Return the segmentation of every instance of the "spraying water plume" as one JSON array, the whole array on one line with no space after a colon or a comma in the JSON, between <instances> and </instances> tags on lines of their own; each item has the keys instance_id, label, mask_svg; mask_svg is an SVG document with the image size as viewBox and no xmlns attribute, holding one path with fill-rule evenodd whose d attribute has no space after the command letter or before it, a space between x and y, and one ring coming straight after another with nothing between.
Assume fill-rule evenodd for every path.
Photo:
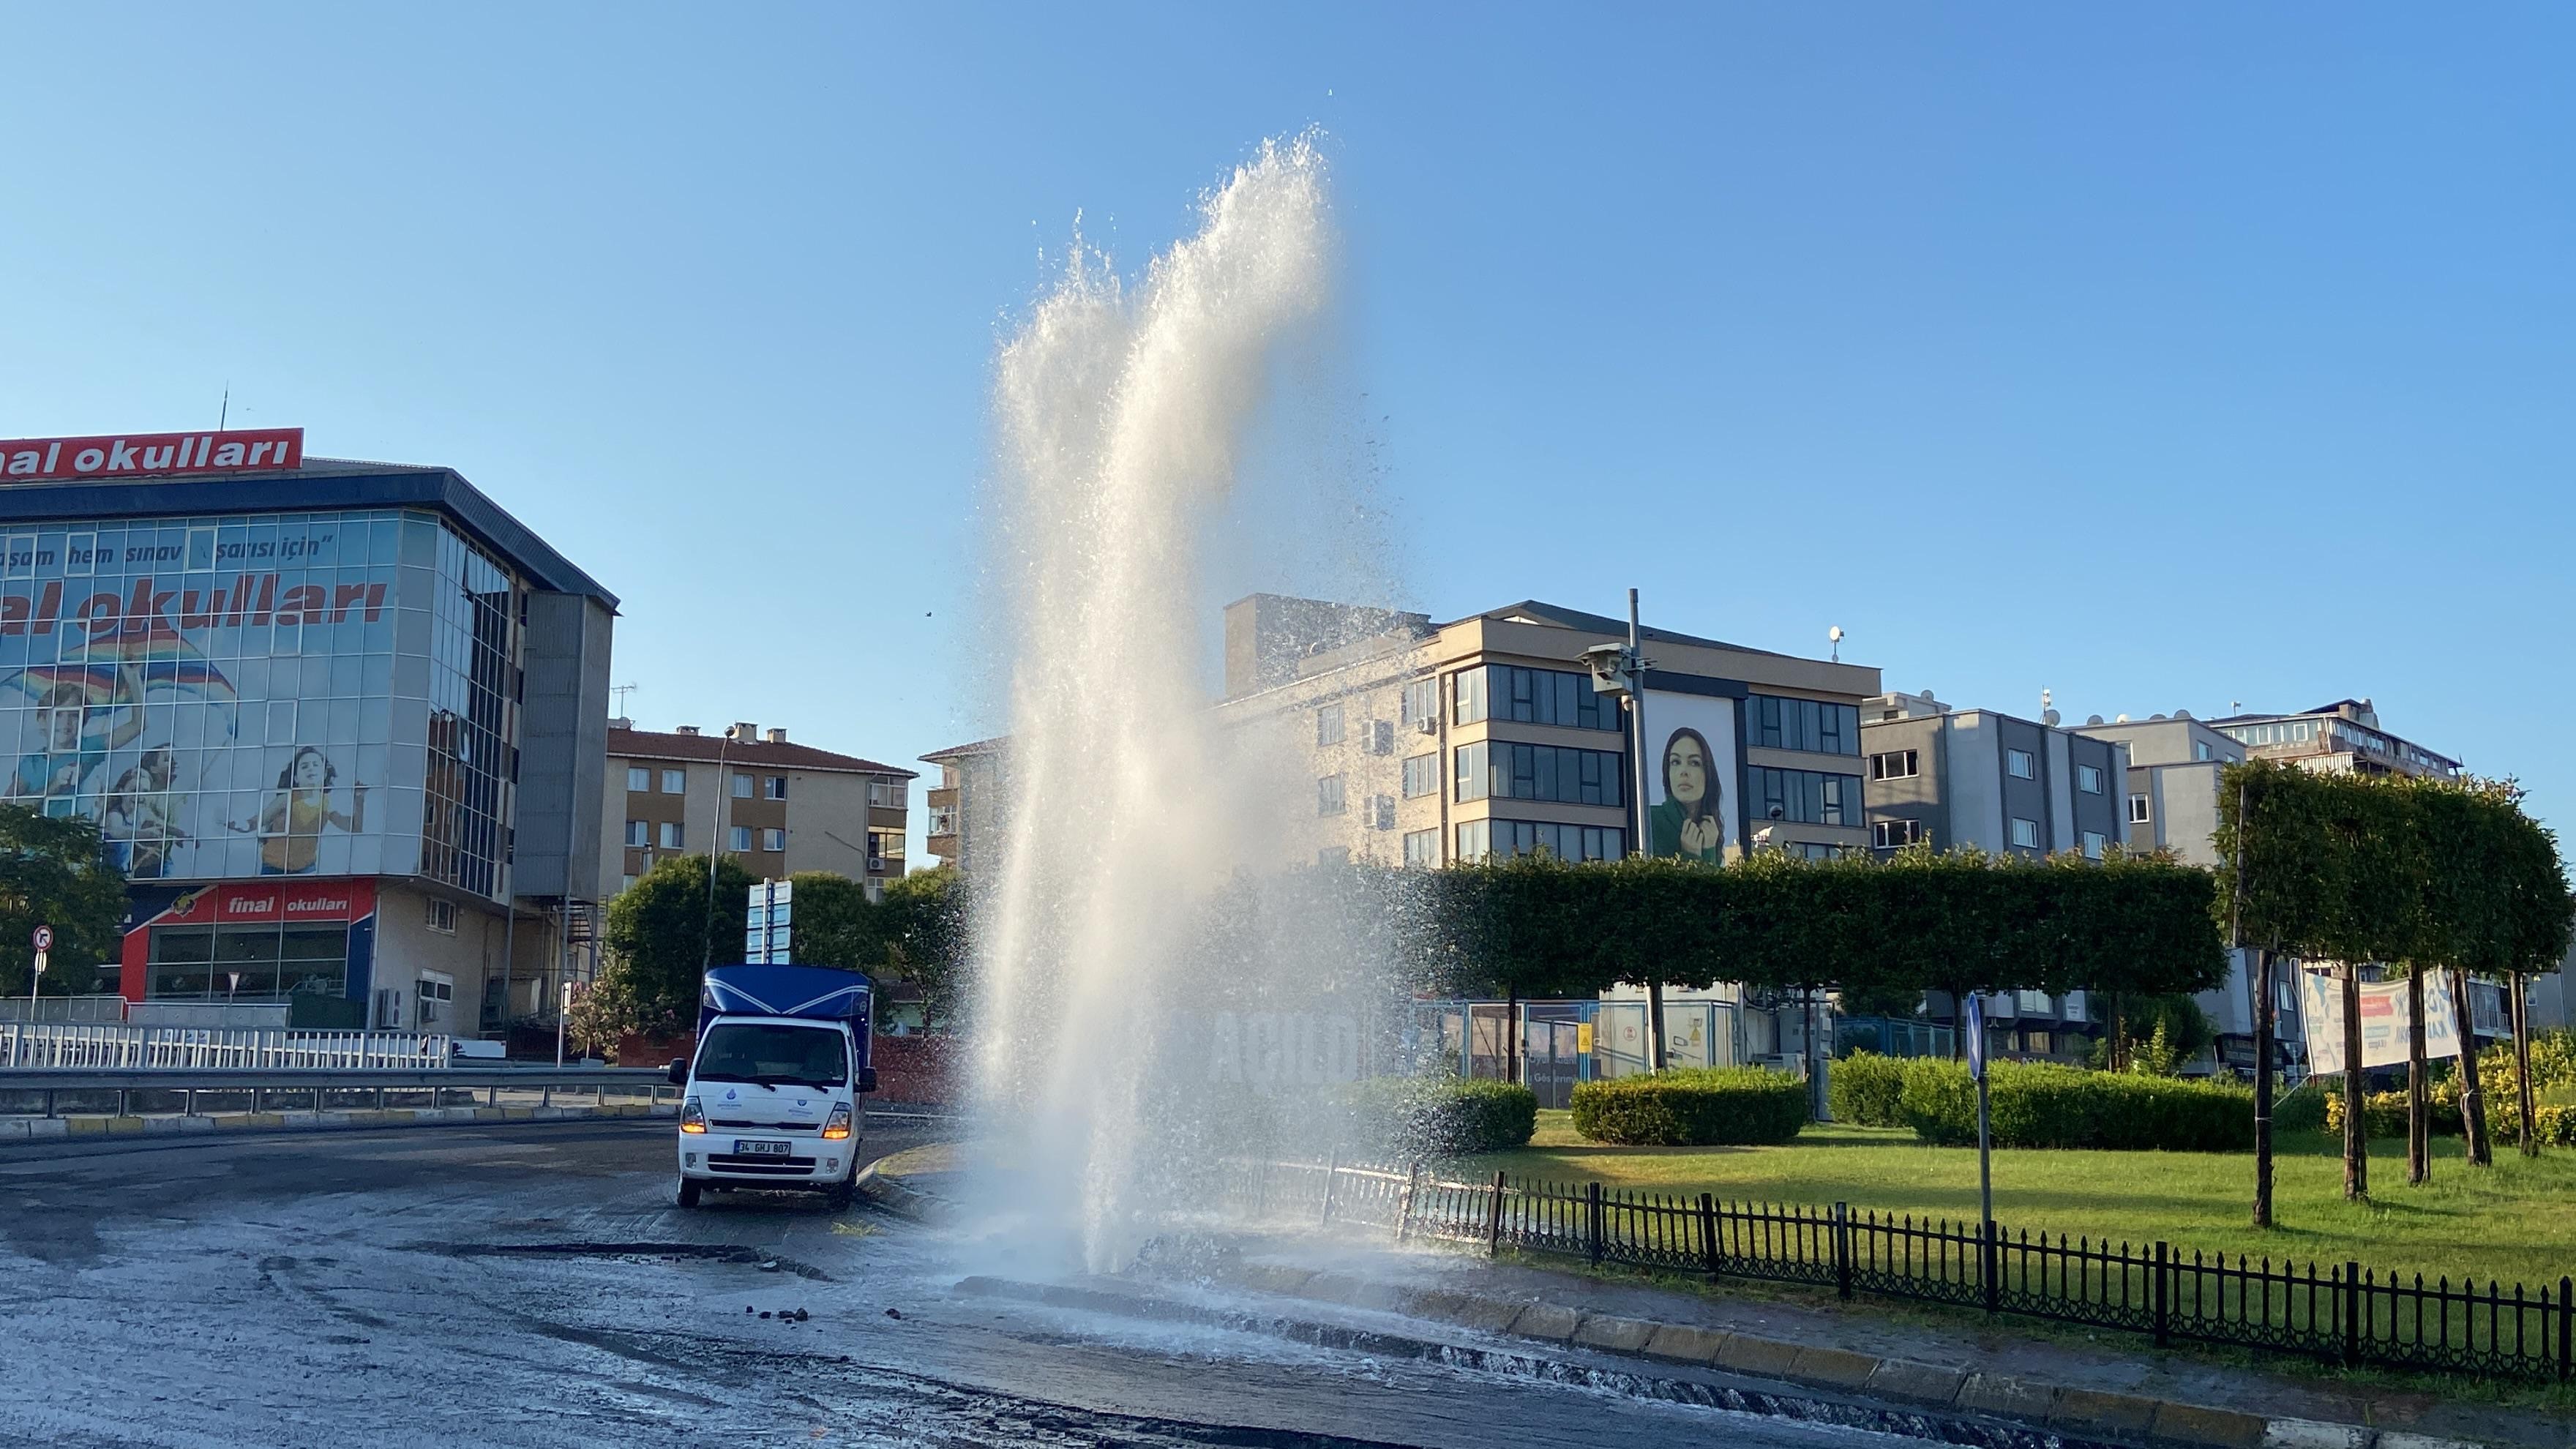
<instances>
[{"instance_id":1,"label":"spraying water plume","mask_svg":"<svg viewBox=\"0 0 2576 1449\"><path fill-rule=\"evenodd\" d=\"M1269 143L1202 201L1200 226L1125 286L1100 258L1080 250L999 357L996 591L1010 661L1008 768L995 851L977 883L979 1082L996 1143L1031 1219L1093 1270L1119 1266L1134 1247L1139 1206L1196 1151L1229 1135L1223 1106L1204 1090L1208 1017L1189 1006L1214 972L1265 983L1314 946L1278 939L1209 949L1208 911L1243 871L1273 866L1293 794L1214 718L1203 670L1208 537L1225 513L1284 343L1309 328L1328 300L1332 250L1323 162L1311 138Z\"/></svg>"}]
</instances>

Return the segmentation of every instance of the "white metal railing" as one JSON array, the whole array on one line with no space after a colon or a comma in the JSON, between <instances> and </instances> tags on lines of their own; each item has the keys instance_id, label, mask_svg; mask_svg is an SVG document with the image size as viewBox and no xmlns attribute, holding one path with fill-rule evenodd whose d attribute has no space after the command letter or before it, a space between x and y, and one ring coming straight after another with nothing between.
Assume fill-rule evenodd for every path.
<instances>
[{"instance_id":1,"label":"white metal railing","mask_svg":"<svg viewBox=\"0 0 2576 1449\"><path fill-rule=\"evenodd\" d=\"M47 1023L0 1023L0 1068L237 1068L412 1069L449 1067L453 1058L449 1036L351 1031L316 1031L124 1026Z\"/></svg>"}]
</instances>

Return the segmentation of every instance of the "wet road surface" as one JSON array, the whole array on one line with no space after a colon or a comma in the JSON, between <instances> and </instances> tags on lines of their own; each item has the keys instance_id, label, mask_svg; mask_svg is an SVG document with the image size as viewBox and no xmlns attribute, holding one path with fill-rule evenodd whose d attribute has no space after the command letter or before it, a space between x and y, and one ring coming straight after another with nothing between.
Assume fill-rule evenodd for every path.
<instances>
[{"instance_id":1,"label":"wet road surface","mask_svg":"<svg viewBox=\"0 0 2576 1449\"><path fill-rule=\"evenodd\" d=\"M671 1123L662 1121L525 1124L33 1147L0 1152L0 1321L8 1324L0 1445L312 1446L422 1444L1316 1445L1889 1447L1908 1441L1309 1344L1219 1327L1176 1325L960 1293L957 1250L939 1233L859 1208L835 1216L813 1198L746 1193L690 1213L672 1206ZM930 1124L870 1121L870 1156L917 1144Z\"/></svg>"}]
</instances>

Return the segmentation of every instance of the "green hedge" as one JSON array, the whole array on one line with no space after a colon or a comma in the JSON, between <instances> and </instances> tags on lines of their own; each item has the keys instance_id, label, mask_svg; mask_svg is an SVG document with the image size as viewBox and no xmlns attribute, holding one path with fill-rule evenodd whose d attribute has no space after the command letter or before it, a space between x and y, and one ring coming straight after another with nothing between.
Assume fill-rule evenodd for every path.
<instances>
[{"instance_id":1,"label":"green hedge","mask_svg":"<svg viewBox=\"0 0 2576 1449\"><path fill-rule=\"evenodd\" d=\"M2083 1070L2049 1064L1998 1062L1991 1067L1991 1119L1996 1147L2193 1151L2240 1151L2252 1147L2251 1089L2224 1083ZM1916 1058L1906 1064L1900 1107L1921 1140L1942 1145L1972 1145L1976 1137L1975 1090L1964 1063Z\"/></svg>"},{"instance_id":2,"label":"green hedge","mask_svg":"<svg viewBox=\"0 0 2576 1449\"><path fill-rule=\"evenodd\" d=\"M1572 1120L1577 1133L1592 1141L1628 1145L1777 1145L1794 1140L1809 1120L1808 1088L1805 1082L1786 1074L1749 1068L1689 1068L1578 1083L1572 1095Z\"/></svg>"},{"instance_id":3,"label":"green hedge","mask_svg":"<svg viewBox=\"0 0 2576 1449\"><path fill-rule=\"evenodd\" d=\"M2313 1132L2326 1130L2328 1107L2324 1082L2308 1083L2296 1091L2276 1092L2273 1120L2275 1130L2283 1132Z\"/></svg>"},{"instance_id":4,"label":"green hedge","mask_svg":"<svg viewBox=\"0 0 2576 1449\"><path fill-rule=\"evenodd\" d=\"M1527 1086L1486 1079L1380 1077L1355 1084L1348 1098L1359 1134L1409 1158L1456 1156L1526 1147L1535 1130L1536 1096Z\"/></svg>"},{"instance_id":5,"label":"green hedge","mask_svg":"<svg viewBox=\"0 0 2576 1449\"><path fill-rule=\"evenodd\" d=\"M1831 1062L1827 1075L1827 1098L1829 1111L1836 1122L1867 1126L1890 1127L1907 1125L1902 1110L1905 1061L1857 1049Z\"/></svg>"}]
</instances>

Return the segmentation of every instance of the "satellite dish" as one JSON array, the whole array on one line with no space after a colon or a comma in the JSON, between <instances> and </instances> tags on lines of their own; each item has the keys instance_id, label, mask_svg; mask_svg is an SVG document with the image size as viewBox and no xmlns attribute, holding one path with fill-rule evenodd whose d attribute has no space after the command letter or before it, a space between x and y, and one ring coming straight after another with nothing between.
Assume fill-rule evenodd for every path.
<instances>
[{"instance_id":1,"label":"satellite dish","mask_svg":"<svg viewBox=\"0 0 2576 1449\"><path fill-rule=\"evenodd\" d=\"M2097 713L2089 715L2086 722L2088 726L2099 726L2105 723L2103 716Z\"/></svg>"},{"instance_id":2,"label":"satellite dish","mask_svg":"<svg viewBox=\"0 0 2576 1449\"><path fill-rule=\"evenodd\" d=\"M2130 722L2130 718L2126 713L2117 714L2114 723L2125 724Z\"/></svg>"},{"instance_id":3,"label":"satellite dish","mask_svg":"<svg viewBox=\"0 0 2576 1449\"><path fill-rule=\"evenodd\" d=\"M1845 636L1845 631L1838 625L1829 627L1827 634L1830 643L1840 643Z\"/></svg>"},{"instance_id":4,"label":"satellite dish","mask_svg":"<svg viewBox=\"0 0 2576 1449\"><path fill-rule=\"evenodd\" d=\"M1927 702L1934 701L1935 697L1933 690L1927 688L1919 692L1919 698Z\"/></svg>"},{"instance_id":5,"label":"satellite dish","mask_svg":"<svg viewBox=\"0 0 2576 1449\"><path fill-rule=\"evenodd\" d=\"M2060 712L2052 708L2043 711L2043 723L2048 726L2055 727L2059 725L2061 720Z\"/></svg>"},{"instance_id":6,"label":"satellite dish","mask_svg":"<svg viewBox=\"0 0 2576 1449\"><path fill-rule=\"evenodd\" d=\"M2186 709L2177 709L2174 713L2174 719L2187 720L2193 718L2191 712Z\"/></svg>"},{"instance_id":7,"label":"satellite dish","mask_svg":"<svg viewBox=\"0 0 2576 1449\"><path fill-rule=\"evenodd\" d=\"M2156 713L2150 715L2150 721L2162 721L2167 719L2167 716L2161 713Z\"/></svg>"}]
</instances>

